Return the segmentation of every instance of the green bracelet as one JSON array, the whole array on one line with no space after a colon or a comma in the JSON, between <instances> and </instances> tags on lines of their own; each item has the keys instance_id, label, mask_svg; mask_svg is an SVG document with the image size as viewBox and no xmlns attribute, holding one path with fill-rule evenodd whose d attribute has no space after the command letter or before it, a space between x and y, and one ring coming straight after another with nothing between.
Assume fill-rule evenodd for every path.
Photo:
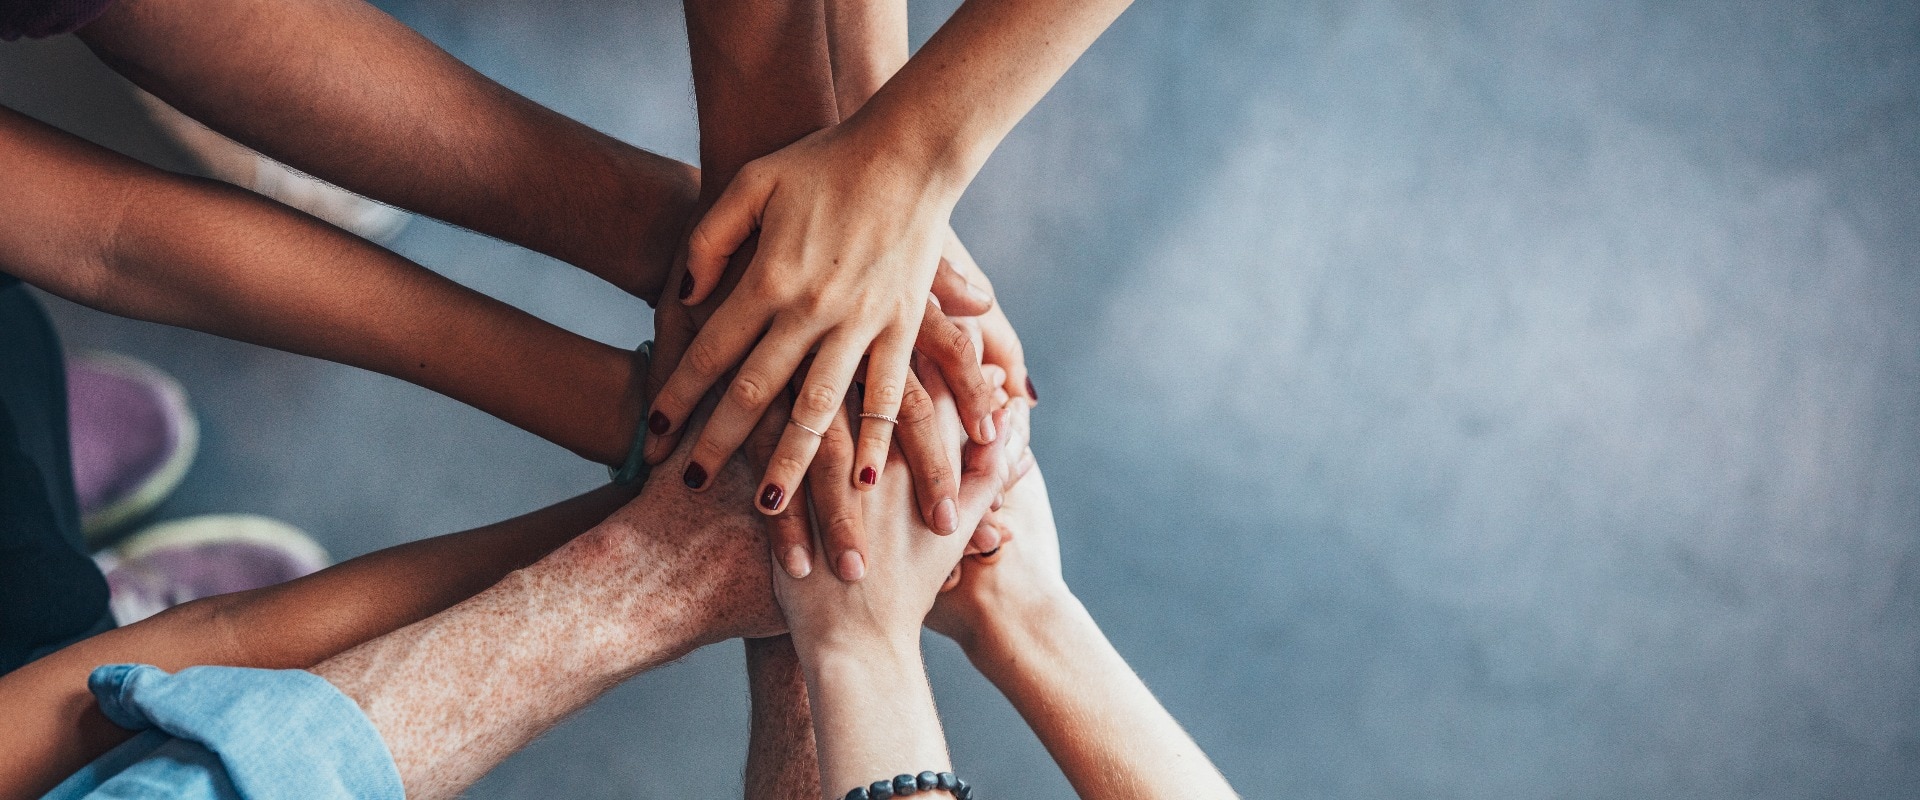
<instances>
[{"instance_id":1,"label":"green bracelet","mask_svg":"<svg viewBox=\"0 0 1920 800\"><path fill-rule=\"evenodd\" d=\"M644 452L647 431L646 422L651 405L643 396L634 435L625 461L618 467L608 466L609 476L615 484L624 485L644 484L652 467L645 461ZM643 342L634 350L646 361L646 366L650 370L653 342L649 340Z\"/></svg>"}]
</instances>

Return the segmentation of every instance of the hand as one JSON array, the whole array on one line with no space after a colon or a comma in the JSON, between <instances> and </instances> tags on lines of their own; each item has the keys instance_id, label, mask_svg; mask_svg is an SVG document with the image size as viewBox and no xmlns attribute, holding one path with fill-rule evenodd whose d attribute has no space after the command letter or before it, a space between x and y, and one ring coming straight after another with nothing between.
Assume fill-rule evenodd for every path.
<instances>
[{"instance_id":1,"label":"hand","mask_svg":"<svg viewBox=\"0 0 1920 800\"><path fill-rule=\"evenodd\" d=\"M960 537L929 536L906 497L912 486L904 475L895 475L860 497L869 538L866 549L869 561L866 579L856 583L843 582L822 571L797 579L786 573L775 573L774 589L802 654L838 647L882 642L903 647L916 634L942 582L962 556L968 542ZM1015 408L996 411L996 422L1009 432L991 445L965 444L959 508L962 523L975 525L1013 478L1005 450L1010 443L1024 447L1024 427L1011 420ZM951 402L936 376L929 387L946 430L957 431Z\"/></svg>"},{"instance_id":2,"label":"hand","mask_svg":"<svg viewBox=\"0 0 1920 800\"><path fill-rule=\"evenodd\" d=\"M703 468L731 455L812 350L815 359L795 402L794 423L784 432L758 496L764 513L780 512L812 462L820 438L804 429L827 430L864 356L869 360L863 411L894 417L900 412L911 352L925 313L954 193L890 151L885 140L848 124L811 135L744 168L689 237L684 303L699 303L720 284L728 257L757 229L760 235L754 258L665 385L656 407L664 424L650 424L650 437L675 430L714 382L738 365L739 371L694 453ZM984 415L966 423L976 444L994 439L991 417ZM984 408L978 397L962 397L962 408ZM956 376L955 386L973 395L964 376Z\"/></svg>"},{"instance_id":3,"label":"hand","mask_svg":"<svg viewBox=\"0 0 1920 800\"><path fill-rule=\"evenodd\" d=\"M1004 387L1009 394L1037 404L1038 398L1025 363L1023 347L1001 305L996 302L976 314L968 314L946 303L949 315L970 317L979 328L981 341L979 352L983 364L996 365L1004 370ZM993 293L992 284L954 232L950 230L943 251L942 265L953 270L953 278L942 278L949 281L957 280L991 300Z\"/></svg>"},{"instance_id":4,"label":"hand","mask_svg":"<svg viewBox=\"0 0 1920 800\"><path fill-rule=\"evenodd\" d=\"M996 619L1009 619L1041 605L1054 603L1071 595L1063 578L1057 533L1043 476L1027 455L1029 471L1006 493L1001 507L984 518L980 527L991 528L998 547L985 553L967 557L957 568L926 619L927 626L970 649L986 626Z\"/></svg>"}]
</instances>

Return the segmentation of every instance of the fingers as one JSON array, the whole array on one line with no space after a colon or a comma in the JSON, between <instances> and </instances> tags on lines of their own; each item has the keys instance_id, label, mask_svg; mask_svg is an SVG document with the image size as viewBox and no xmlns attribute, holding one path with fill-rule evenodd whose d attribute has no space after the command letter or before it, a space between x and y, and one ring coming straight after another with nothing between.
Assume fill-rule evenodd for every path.
<instances>
[{"instance_id":1,"label":"fingers","mask_svg":"<svg viewBox=\"0 0 1920 800\"><path fill-rule=\"evenodd\" d=\"M656 396L648 424L647 461L657 464L673 452L668 436L677 432L713 385L752 351L755 356L767 361L766 346L752 350L768 323L766 317L746 303L725 302L685 348L664 385ZM736 383L729 393L736 389L750 393L760 389L751 415L743 415L733 431L736 446L771 399L774 389L785 386L789 371L767 383L742 388ZM811 342L797 343L792 336L769 337L769 346L786 348L783 353L799 348L800 352L787 359L788 370L796 365ZM715 462L702 462L710 467Z\"/></svg>"},{"instance_id":2,"label":"fingers","mask_svg":"<svg viewBox=\"0 0 1920 800\"><path fill-rule=\"evenodd\" d=\"M709 477L716 474L765 414L774 401L782 395L791 376L799 370L811 337L777 326L757 347L742 366L715 408L693 449L683 477L686 486L698 490L704 488ZM697 338L686 362L691 365L700 346ZM702 333L703 338L717 326L709 325ZM777 448L770 460L777 461L779 452ZM779 507L769 507L767 511L778 511Z\"/></svg>"},{"instance_id":3,"label":"fingers","mask_svg":"<svg viewBox=\"0 0 1920 800\"><path fill-rule=\"evenodd\" d=\"M681 302L692 306L702 302L719 282L729 259L755 229L771 193L772 183L759 178L759 173L750 164L739 172L689 234L685 275L677 291Z\"/></svg>"},{"instance_id":4,"label":"fingers","mask_svg":"<svg viewBox=\"0 0 1920 800\"><path fill-rule=\"evenodd\" d=\"M679 433L658 406L658 398L694 338L697 331L689 309L676 303L661 303L655 312L654 321L655 328L652 355L647 371L645 396L650 397L650 413L644 423L647 427L647 440L642 447L647 464L658 464L678 446Z\"/></svg>"},{"instance_id":5,"label":"fingers","mask_svg":"<svg viewBox=\"0 0 1920 800\"><path fill-rule=\"evenodd\" d=\"M997 435L992 422L992 389L981 376L980 362L968 331L948 318L930 302L923 316L914 348L939 370L954 398L957 410L974 441L983 444L992 441Z\"/></svg>"},{"instance_id":6,"label":"fingers","mask_svg":"<svg viewBox=\"0 0 1920 800\"><path fill-rule=\"evenodd\" d=\"M968 281L962 273L955 269L949 258L941 257L930 291L943 311L951 316L970 317L987 313L993 306L993 297L988 291Z\"/></svg>"},{"instance_id":7,"label":"fingers","mask_svg":"<svg viewBox=\"0 0 1920 800\"><path fill-rule=\"evenodd\" d=\"M1006 457L1006 440L983 444L968 442L963 451L962 458L964 466L957 495L958 512L962 520L976 521L985 515L996 498L1003 492L1010 462ZM996 424L1006 424L1010 409L995 411Z\"/></svg>"},{"instance_id":8,"label":"fingers","mask_svg":"<svg viewBox=\"0 0 1920 800\"><path fill-rule=\"evenodd\" d=\"M836 575L846 582L859 581L865 574L865 539L861 495L846 478L854 462L854 442L847 414L835 414L808 470L804 493L811 502L815 521L822 531L823 554Z\"/></svg>"},{"instance_id":9,"label":"fingers","mask_svg":"<svg viewBox=\"0 0 1920 800\"><path fill-rule=\"evenodd\" d=\"M958 530L958 517L954 499L956 483L955 468L949 457L947 443L939 428L939 420L932 397L918 378L910 371L899 412L898 438L911 475L916 499L920 506L922 519L938 534L950 534Z\"/></svg>"},{"instance_id":10,"label":"fingers","mask_svg":"<svg viewBox=\"0 0 1920 800\"><path fill-rule=\"evenodd\" d=\"M771 551L777 563L793 578L800 579L811 573L813 558L813 541L805 499L798 499L780 513L765 517ZM755 464L764 464L772 457L788 415L784 402L777 402L761 419L748 439L746 450Z\"/></svg>"},{"instance_id":11,"label":"fingers","mask_svg":"<svg viewBox=\"0 0 1920 800\"><path fill-rule=\"evenodd\" d=\"M1010 393L1024 396L1031 402L1038 403L1038 396L1025 362L1023 347L1003 309L997 308L978 319L983 340L981 354L984 362L1001 365L1008 372L1005 384Z\"/></svg>"},{"instance_id":12,"label":"fingers","mask_svg":"<svg viewBox=\"0 0 1920 800\"><path fill-rule=\"evenodd\" d=\"M836 417L843 417L843 399L870 339L853 333L836 331L823 341L794 400L790 422L770 462L757 497L757 505L765 513L778 512L805 476L818 448ZM736 388L748 377L744 367ZM836 477L835 482L844 482L844 477ZM723 398L722 411L728 405Z\"/></svg>"},{"instance_id":13,"label":"fingers","mask_svg":"<svg viewBox=\"0 0 1920 800\"><path fill-rule=\"evenodd\" d=\"M873 489L884 471L891 442L897 424L889 420L898 418L910 373L914 344L904 336L895 335L891 330L874 341L867 367L862 409L865 416L861 419L860 438L856 456L857 472L852 476L861 490Z\"/></svg>"}]
</instances>

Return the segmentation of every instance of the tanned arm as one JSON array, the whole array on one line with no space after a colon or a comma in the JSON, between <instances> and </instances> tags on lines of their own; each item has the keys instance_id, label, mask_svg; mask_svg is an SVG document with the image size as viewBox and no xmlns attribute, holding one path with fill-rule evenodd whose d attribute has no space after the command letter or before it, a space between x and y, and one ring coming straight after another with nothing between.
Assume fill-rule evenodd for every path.
<instances>
[{"instance_id":1,"label":"tanned arm","mask_svg":"<svg viewBox=\"0 0 1920 800\"><path fill-rule=\"evenodd\" d=\"M657 298L697 192L697 173L689 166L639 150L545 108L484 77L362 0L119 0L78 34L105 62L157 96L210 127L289 165L375 199L528 247L581 267L650 302Z\"/></svg>"},{"instance_id":2,"label":"tanned arm","mask_svg":"<svg viewBox=\"0 0 1920 800\"><path fill-rule=\"evenodd\" d=\"M0 268L53 294L111 313L185 327L388 374L460 400L601 463L619 463L638 423L639 387L632 354L580 337L464 287L320 221L231 186L160 172L0 107L0 220Z\"/></svg>"}]
</instances>

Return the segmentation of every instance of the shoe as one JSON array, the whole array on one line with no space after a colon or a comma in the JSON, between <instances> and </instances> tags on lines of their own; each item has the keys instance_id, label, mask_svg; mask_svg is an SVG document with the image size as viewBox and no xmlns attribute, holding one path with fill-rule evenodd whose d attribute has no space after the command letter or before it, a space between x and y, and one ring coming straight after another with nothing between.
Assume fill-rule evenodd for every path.
<instances>
[{"instance_id":1,"label":"shoe","mask_svg":"<svg viewBox=\"0 0 1920 800\"><path fill-rule=\"evenodd\" d=\"M411 219L408 213L358 195L287 166L254 151L202 125L151 94L135 88L136 98L152 119L172 140L190 153L213 178L242 187L309 214L375 243L391 241Z\"/></svg>"},{"instance_id":2,"label":"shoe","mask_svg":"<svg viewBox=\"0 0 1920 800\"><path fill-rule=\"evenodd\" d=\"M195 457L199 437L198 426L182 387L169 376L149 364L122 355L90 354L66 360L70 443L76 492L82 516L82 529L91 542L152 510L178 487Z\"/></svg>"},{"instance_id":3,"label":"shoe","mask_svg":"<svg viewBox=\"0 0 1920 800\"><path fill-rule=\"evenodd\" d=\"M185 602L216 595L265 587L302 577L325 568L330 563L326 551L305 534L288 524L261 516L236 514L200 516L164 523L142 531L117 546L94 556L110 587L110 609L118 625L128 625Z\"/></svg>"}]
</instances>

